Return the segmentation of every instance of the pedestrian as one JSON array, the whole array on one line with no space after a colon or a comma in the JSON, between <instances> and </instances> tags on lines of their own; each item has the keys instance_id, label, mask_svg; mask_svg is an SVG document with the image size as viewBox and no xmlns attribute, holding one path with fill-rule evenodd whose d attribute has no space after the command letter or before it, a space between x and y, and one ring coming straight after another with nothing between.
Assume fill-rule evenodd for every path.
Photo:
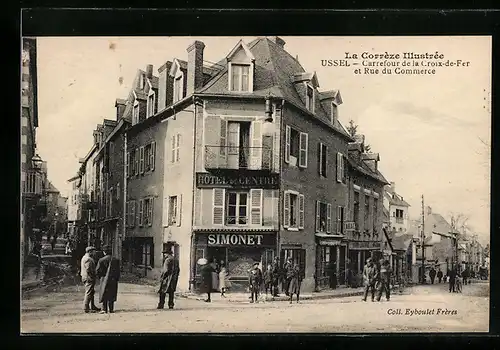
<instances>
[{"instance_id":1,"label":"pedestrian","mask_svg":"<svg viewBox=\"0 0 500 350\"><path fill-rule=\"evenodd\" d=\"M259 267L259 262L254 262L252 269L250 271L249 282L251 297L251 303L256 302L258 302L259 294L261 287L263 278L262 276L262 272Z\"/></svg>"},{"instance_id":2,"label":"pedestrian","mask_svg":"<svg viewBox=\"0 0 500 350\"><path fill-rule=\"evenodd\" d=\"M293 268L292 257L288 257L288 258L283 268L284 279L284 283L283 288L285 291L286 296L289 296L289 289L290 279L289 274L290 276L290 271L294 269Z\"/></svg>"},{"instance_id":3,"label":"pedestrian","mask_svg":"<svg viewBox=\"0 0 500 350\"><path fill-rule=\"evenodd\" d=\"M52 236L52 240L50 242L52 251L54 251L57 240L57 236L55 234Z\"/></svg>"},{"instance_id":4,"label":"pedestrian","mask_svg":"<svg viewBox=\"0 0 500 350\"><path fill-rule=\"evenodd\" d=\"M272 296L273 294L273 282L274 278L273 276L272 265L268 263L267 268L264 274L264 286L266 297L267 297L269 290L271 293Z\"/></svg>"},{"instance_id":5,"label":"pedestrian","mask_svg":"<svg viewBox=\"0 0 500 350\"><path fill-rule=\"evenodd\" d=\"M93 257L95 252L95 247L86 247L86 252L81 261L81 273L82 281L85 287L84 308L84 312L88 313L92 311L101 311L101 309L96 307L94 300L96 277L96 267L95 262Z\"/></svg>"},{"instance_id":6,"label":"pedestrian","mask_svg":"<svg viewBox=\"0 0 500 350\"><path fill-rule=\"evenodd\" d=\"M439 267L439 269L437 273L438 283L441 283L441 281L443 277L443 273Z\"/></svg>"},{"instance_id":7,"label":"pedestrian","mask_svg":"<svg viewBox=\"0 0 500 350\"><path fill-rule=\"evenodd\" d=\"M203 293L207 293L207 299L203 300L206 302L211 302L211 293L213 289L213 283L212 285L213 280L212 275L215 271L213 264L209 263L206 259L201 259L197 262L201 265L201 277L202 281L200 291Z\"/></svg>"},{"instance_id":8,"label":"pedestrian","mask_svg":"<svg viewBox=\"0 0 500 350\"><path fill-rule=\"evenodd\" d=\"M371 258L368 258L363 270L363 276L362 274L364 289L365 287L363 301L366 301L369 291L371 291L371 295L372 303L375 299L375 289L378 277L378 273L377 268L373 262Z\"/></svg>"},{"instance_id":9,"label":"pedestrian","mask_svg":"<svg viewBox=\"0 0 500 350\"><path fill-rule=\"evenodd\" d=\"M116 302L117 298L118 283L120 278L120 260L112 256L112 251L111 247L107 246L103 248L105 256L98 260L96 270L96 274L100 281L99 289L100 291L100 297L99 301L103 304L103 309L100 313L114 313L114 303Z\"/></svg>"},{"instance_id":10,"label":"pedestrian","mask_svg":"<svg viewBox=\"0 0 500 350\"><path fill-rule=\"evenodd\" d=\"M297 263L292 266L292 267L288 269L287 277L289 281L288 286L288 294L290 298L290 304L292 303L293 299L293 295L295 294L297 298L297 303L299 303L300 292L301 282L302 281L300 268L298 264Z\"/></svg>"},{"instance_id":11,"label":"pedestrian","mask_svg":"<svg viewBox=\"0 0 500 350\"><path fill-rule=\"evenodd\" d=\"M281 272L279 261L279 257L275 257L272 266L272 280L273 278L272 285L272 293L273 297L275 297L279 296L278 286L279 284Z\"/></svg>"},{"instance_id":12,"label":"pedestrian","mask_svg":"<svg viewBox=\"0 0 500 350\"><path fill-rule=\"evenodd\" d=\"M68 239L65 249L65 254L67 255L71 255L72 250L70 241Z\"/></svg>"},{"instance_id":13,"label":"pedestrian","mask_svg":"<svg viewBox=\"0 0 500 350\"><path fill-rule=\"evenodd\" d=\"M455 267L452 267L450 271L449 269L448 275L449 283L449 292L455 292L455 281L457 273L457 271Z\"/></svg>"},{"instance_id":14,"label":"pedestrian","mask_svg":"<svg viewBox=\"0 0 500 350\"><path fill-rule=\"evenodd\" d=\"M434 268L435 267L431 267L430 272L429 270L429 275L431 282L431 284L434 284L434 281L436 276L436 272Z\"/></svg>"},{"instance_id":15,"label":"pedestrian","mask_svg":"<svg viewBox=\"0 0 500 350\"><path fill-rule=\"evenodd\" d=\"M231 285L231 284L229 280L228 279L228 274L227 270L225 266L225 262L221 261L219 267L220 265L219 278L219 287L221 295L221 297L225 297L225 293L228 287L229 289Z\"/></svg>"},{"instance_id":16,"label":"pedestrian","mask_svg":"<svg viewBox=\"0 0 500 350\"><path fill-rule=\"evenodd\" d=\"M389 301L390 299L390 283L392 271L391 270L390 264L388 260L385 260L381 265L379 273L379 286L378 290L377 301L381 300L382 293L385 291L386 300Z\"/></svg>"},{"instance_id":17,"label":"pedestrian","mask_svg":"<svg viewBox=\"0 0 500 350\"><path fill-rule=\"evenodd\" d=\"M167 294L168 294L168 308L173 310L174 306L174 296L176 289L179 275L180 271L178 259L172 254L172 250L173 244L167 243L163 251L164 257L160 279L160 285L158 290L159 298L157 309L163 309L164 307Z\"/></svg>"},{"instance_id":18,"label":"pedestrian","mask_svg":"<svg viewBox=\"0 0 500 350\"><path fill-rule=\"evenodd\" d=\"M348 259L347 263L346 274L347 276L346 287L351 288L353 287L353 267L350 259Z\"/></svg>"},{"instance_id":19,"label":"pedestrian","mask_svg":"<svg viewBox=\"0 0 500 350\"><path fill-rule=\"evenodd\" d=\"M469 284L468 283L469 272L469 268L467 266L462 273L463 283L465 285Z\"/></svg>"},{"instance_id":20,"label":"pedestrian","mask_svg":"<svg viewBox=\"0 0 500 350\"><path fill-rule=\"evenodd\" d=\"M212 278L212 290L214 291L218 291L220 290L219 283L219 276L220 268L216 258L213 258L211 263L213 267Z\"/></svg>"}]
</instances>

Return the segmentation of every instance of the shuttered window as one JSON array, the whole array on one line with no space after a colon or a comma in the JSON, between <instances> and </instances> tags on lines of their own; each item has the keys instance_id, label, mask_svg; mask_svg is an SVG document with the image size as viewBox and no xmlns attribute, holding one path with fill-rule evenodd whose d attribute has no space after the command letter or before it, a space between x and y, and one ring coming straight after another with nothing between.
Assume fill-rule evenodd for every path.
<instances>
[{"instance_id":1,"label":"shuttered window","mask_svg":"<svg viewBox=\"0 0 500 350\"><path fill-rule=\"evenodd\" d=\"M171 138L171 163L174 163L176 159L176 139L174 134Z\"/></svg>"},{"instance_id":2,"label":"shuttered window","mask_svg":"<svg viewBox=\"0 0 500 350\"><path fill-rule=\"evenodd\" d=\"M337 182L343 182L344 180L344 158L343 154L339 152L338 154L337 152L337 171L336 178Z\"/></svg>"},{"instance_id":3,"label":"shuttered window","mask_svg":"<svg viewBox=\"0 0 500 350\"><path fill-rule=\"evenodd\" d=\"M306 168L307 167L308 159L308 134L303 132L300 133L299 146L300 146L299 153L299 158L298 162L300 167Z\"/></svg>"},{"instance_id":4,"label":"shuttered window","mask_svg":"<svg viewBox=\"0 0 500 350\"><path fill-rule=\"evenodd\" d=\"M283 226L286 228L290 227L290 194L289 192L285 192L284 195L284 215L283 222L284 222Z\"/></svg>"},{"instance_id":5,"label":"shuttered window","mask_svg":"<svg viewBox=\"0 0 500 350\"><path fill-rule=\"evenodd\" d=\"M156 143L154 140L151 144L150 159L150 170L153 171L154 171L155 167L155 163L156 149Z\"/></svg>"},{"instance_id":6,"label":"shuttered window","mask_svg":"<svg viewBox=\"0 0 500 350\"><path fill-rule=\"evenodd\" d=\"M256 170L261 169L262 163L262 125L261 121L255 121L251 123L251 142L250 147L251 145L250 152L250 169Z\"/></svg>"},{"instance_id":7,"label":"shuttered window","mask_svg":"<svg viewBox=\"0 0 500 350\"><path fill-rule=\"evenodd\" d=\"M140 152L140 148L136 148L134 152L134 174L137 176L139 173L139 166Z\"/></svg>"},{"instance_id":8,"label":"shuttered window","mask_svg":"<svg viewBox=\"0 0 500 350\"><path fill-rule=\"evenodd\" d=\"M130 226L133 227L135 226L136 218L136 201L134 200L133 199L130 203L131 215Z\"/></svg>"},{"instance_id":9,"label":"shuttered window","mask_svg":"<svg viewBox=\"0 0 500 350\"><path fill-rule=\"evenodd\" d=\"M250 191L251 205L251 218L250 223L253 225L262 225L262 214L263 194L263 190L261 189L251 189Z\"/></svg>"},{"instance_id":10,"label":"shuttered window","mask_svg":"<svg viewBox=\"0 0 500 350\"><path fill-rule=\"evenodd\" d=\"M285 162L288 163L290 162L291 144L291 130L290 126L286 125L285 132Z\"/></svg>"},{"instance_id":11,"label":"shuttered window","mask_svg":"<svg viewBox=\"0 0 500 350\"><path fill-rule=\"evenodd\" d=\"M223 225L224 223L225 190L226 189L220 188L214 188L213 191L213 224L216 225Z\"/></svg>"},{"instance_id":12,"label":"shuttered window","mask_svg":"<svg viewBox=\"0 0 500 350\"><path fill-rule=\"evenodd\" d=\"M327 147L326 145L320 142L318 146L318 165L319 175L325 177L327 177L327 160L328 156Z\"/></svg>"},{"instance_id":13,"label":"shuttered window","mask_svg":"<svg viewBox=\"0 0 500 350\"><path fill-rule=\"evenodd\" d=\"M299 229L304 229L304 221L305 219L304 214L305 210L304 195L300 194L299 195Z\"/></svg>"},{"instance_id":14,"label":"shuttered window","mask_svg":"<svg viewBox=\"0 0 500 350\"><path fill-rule=\"evenodd\" d=\"M138 226L141 227L143 226L144 207L144 200L140 199L142 200L139 200L138 220Z\"/></svg>"}]
</instances>

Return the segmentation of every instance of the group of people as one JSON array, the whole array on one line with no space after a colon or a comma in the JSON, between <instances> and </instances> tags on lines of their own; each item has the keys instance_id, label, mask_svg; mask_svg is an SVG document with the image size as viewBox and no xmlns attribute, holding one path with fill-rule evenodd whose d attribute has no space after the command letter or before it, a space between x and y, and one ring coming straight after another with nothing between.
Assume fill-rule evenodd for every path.
<instances>
[{"instance_id":1,"label":"group of people","mask_svg":"<svg viewBox=\"0 0 500 350\"><path fill-rule=\"evenodd\" d=\"M378 264L374 262L372 258L368 258L363 270L363 280L364 290L363 301L367 301L368 293L371 292L371 298L372 302L381 300L382 294L385 292L386 301L390 301L390 286L392 271L388 260L380 260Z\"/></svg>"},{"instance_id":2,"label":"group of people","mask_svg":"<svg viewBox=\"0 0 500 350\"><path fill-rule=\"evenodd\" d=\"M102 253L98 252L95 248L90 246L86 248L85 253L81 260L80 274L85 288L84 305L84 313L94 312L109 313L114 313L114 304L117 298L118 282L120 278L120 262L117 258L113 257L111 247L105 246ZM95 296L95 286L99 278L99 288L100 296L99 301L103 306L102 310L95 305L94 294Z\"/></svg>"},{"instance_id":3,"label":"group of people","mask_svg":"<svg viewBox=\"0 0 500 350\"><path fill-rule=\"evenodd\" d=\"M255 262L252 267L248 272L248 280L250 296L249 298L251 303L258 302L261 292L264 291L267 297L269 292L273 297L279 296L279 286L281 281L281 289L290 299L291 304L295 294L298 303L300 296L300 289L302 278L299 265L293 263L292 258L288 258L285 264L281 267L277 256L272 264L268 264L264 274L260 268L260 262ZM220 293L221 297L225 297L226 290L232 286L228 278L228 271L223 260L218 264L214 258L211 262L204 263L201 267L201 274L202 280L200 292L208 294L204 302L211 302L211 293L217 289Z\"/></svg>"}]
</instances>

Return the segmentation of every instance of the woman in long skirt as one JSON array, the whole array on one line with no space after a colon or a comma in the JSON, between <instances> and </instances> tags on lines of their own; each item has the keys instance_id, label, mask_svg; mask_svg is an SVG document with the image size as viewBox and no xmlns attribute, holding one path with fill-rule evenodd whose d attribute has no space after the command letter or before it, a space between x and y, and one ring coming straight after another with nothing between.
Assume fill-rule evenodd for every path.
<instances>
[{"instance_id":1,"label":"woman in long skirt","mask_svg":"<svg viewBox=\"0 0 500 350\"><path fill-rule=\"evenodd\" d=\"M223 261L220 262L219 282L219 287L221 295L221 297L225 297L225 293L228 287L229 289L230 287L230 282L228 279L228 274L227 270Z\"/></svg>"}]
</instances>

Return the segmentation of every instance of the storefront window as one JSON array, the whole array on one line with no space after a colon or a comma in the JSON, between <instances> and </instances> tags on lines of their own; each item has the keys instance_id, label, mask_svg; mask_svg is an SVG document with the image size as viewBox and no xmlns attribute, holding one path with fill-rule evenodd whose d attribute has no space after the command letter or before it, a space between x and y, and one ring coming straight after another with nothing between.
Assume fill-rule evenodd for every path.
<instances>
[{"instance_id":1,"label":"storefront window","mask_svg":"<svg viewBox=\"0 0 500 350\"><path fill-rule=\"evenodd\" d=\"M228 248L228 272L231 277L247 277L250 270L255 262L261 262L262 256L264 249L260 248L254 248L250 249L241 247L236 247L232 248Z\"/></svg>"}]
</instances>

